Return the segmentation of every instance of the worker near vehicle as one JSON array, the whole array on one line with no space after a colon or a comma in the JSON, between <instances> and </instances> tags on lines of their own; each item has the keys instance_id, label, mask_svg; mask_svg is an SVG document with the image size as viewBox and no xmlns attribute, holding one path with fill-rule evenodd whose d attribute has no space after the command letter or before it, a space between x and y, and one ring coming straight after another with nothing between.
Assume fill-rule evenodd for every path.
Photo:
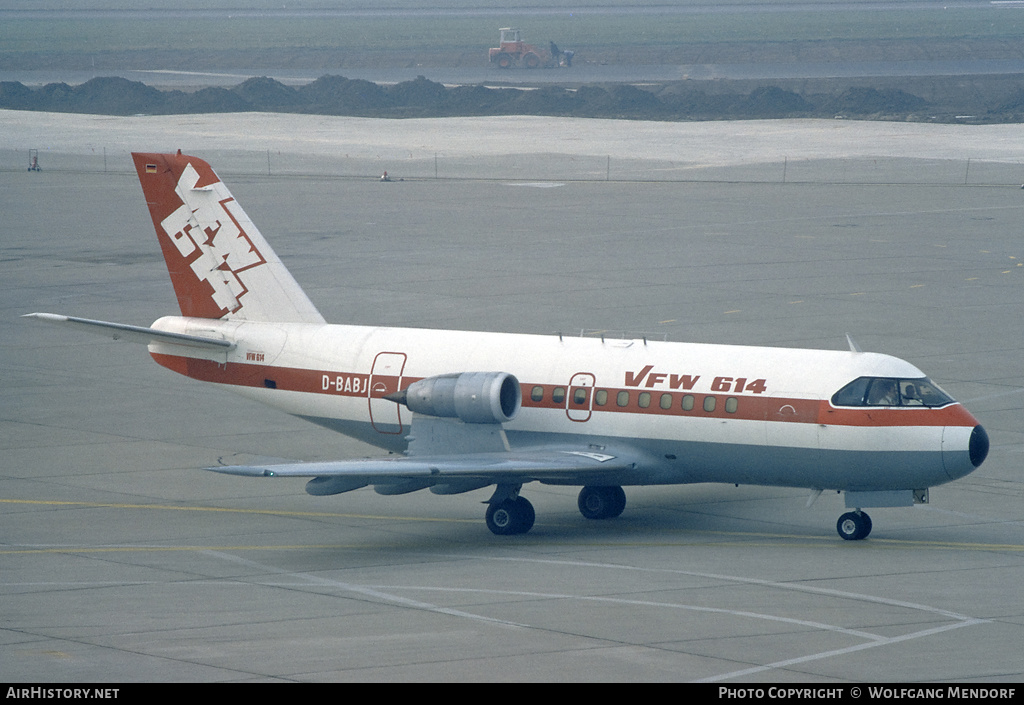
<instances>
[{"instance_id":1,"label":"worker near vehicle","mask_svg":"<svg viewBox=\"0 0 1024 705\"><path fill-rule=\"evenodd\" d=\"M563 51L551 40L549 49L552 57L552 60L565 67L571 67L571 61L575 51L569 50Z\"/></svg>"}]
</instances>

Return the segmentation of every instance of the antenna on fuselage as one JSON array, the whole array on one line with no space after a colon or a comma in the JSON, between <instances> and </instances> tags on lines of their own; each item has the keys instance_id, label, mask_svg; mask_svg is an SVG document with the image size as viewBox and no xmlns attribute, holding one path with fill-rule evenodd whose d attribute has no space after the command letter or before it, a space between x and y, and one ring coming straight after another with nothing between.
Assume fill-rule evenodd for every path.
<instances>
[{"instance_id":1,"label":"antenna on fuselage","mask_svg":"<svg viewBox=\"0 0 1024 705\"><path fill-rule=\"evenodd\" d=\"M850 351L854 353L859 353L863 352L859 346L853 339L851 335L847 331L846 336Z\"/></svg>"}]
</instances>

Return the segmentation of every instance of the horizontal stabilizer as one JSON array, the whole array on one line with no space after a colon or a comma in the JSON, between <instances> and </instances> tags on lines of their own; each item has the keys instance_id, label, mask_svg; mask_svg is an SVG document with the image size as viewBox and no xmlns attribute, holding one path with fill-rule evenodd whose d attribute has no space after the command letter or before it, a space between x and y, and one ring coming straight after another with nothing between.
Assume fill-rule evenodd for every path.
<instances>
[{"instance_id":1,"label":"horizontal stabilizer","mask_svg":"<svg viewBox=\"0 0 1024 705\"><path fill-rule=\"evenodd\" d=\"M23 315L22 317L55 324L68 324L87 332L104 336L111 339L146 344L157 342L210 349L226 350L234 347L234 343L224 340L163 331L157 329L48 313L32 313Z\"/></svg>"}]
</instances>

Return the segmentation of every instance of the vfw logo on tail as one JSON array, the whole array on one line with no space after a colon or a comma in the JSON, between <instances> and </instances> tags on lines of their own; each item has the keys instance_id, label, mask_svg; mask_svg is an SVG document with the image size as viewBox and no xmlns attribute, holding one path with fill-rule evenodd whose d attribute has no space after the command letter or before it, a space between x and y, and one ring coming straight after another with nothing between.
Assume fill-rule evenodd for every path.
<instances>
[{"instance_id":1,"label":"vfw logo on tail","mask_svg":"<svg viewBox=\"0 0 1024 705\"><path fill-rule=\"evenodd\" d=\"M231 318L254 321L280 321L322 324L324 319L271 249L257 228L208 164L179 153L175 154L133 153L140 181L183 316L212 319Z\"/></svg>"},{"instance_id":2,"label":"vfw logo on tail","mask_svg":"<svg viewBox=\"0 0 1024 705\"><path fill-rule=\"evenodd\" d=\"M160 225L200 281L208 283L213 288L212 299L226 313L236 313L242 306L242 298L248 291L240 273L267 263L239 221L239 207L221 181L197 188L201 176L189 163L179 178L175 191L182 200L182 205L161 221Z\"/></svg>"}]
</instances>

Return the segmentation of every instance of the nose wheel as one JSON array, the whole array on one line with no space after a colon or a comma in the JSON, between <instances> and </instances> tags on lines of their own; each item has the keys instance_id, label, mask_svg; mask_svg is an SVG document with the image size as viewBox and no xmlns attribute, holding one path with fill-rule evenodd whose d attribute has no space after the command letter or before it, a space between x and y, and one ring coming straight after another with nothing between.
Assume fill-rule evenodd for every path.
<instances>
[{"instance_id":1,"label":"nose wheel","mask_svg":"<svg viewBox=\"0 0 1024 705\"><path fill-rule=\"evenodd\" d=\"M837 523L837 531L841 538L845 540L860 540L865 538L870 534L872 527L872 523L870 518L867 513L857 510L857 511L845 513L839 519Z\"/></svg>"}]
</instances>

